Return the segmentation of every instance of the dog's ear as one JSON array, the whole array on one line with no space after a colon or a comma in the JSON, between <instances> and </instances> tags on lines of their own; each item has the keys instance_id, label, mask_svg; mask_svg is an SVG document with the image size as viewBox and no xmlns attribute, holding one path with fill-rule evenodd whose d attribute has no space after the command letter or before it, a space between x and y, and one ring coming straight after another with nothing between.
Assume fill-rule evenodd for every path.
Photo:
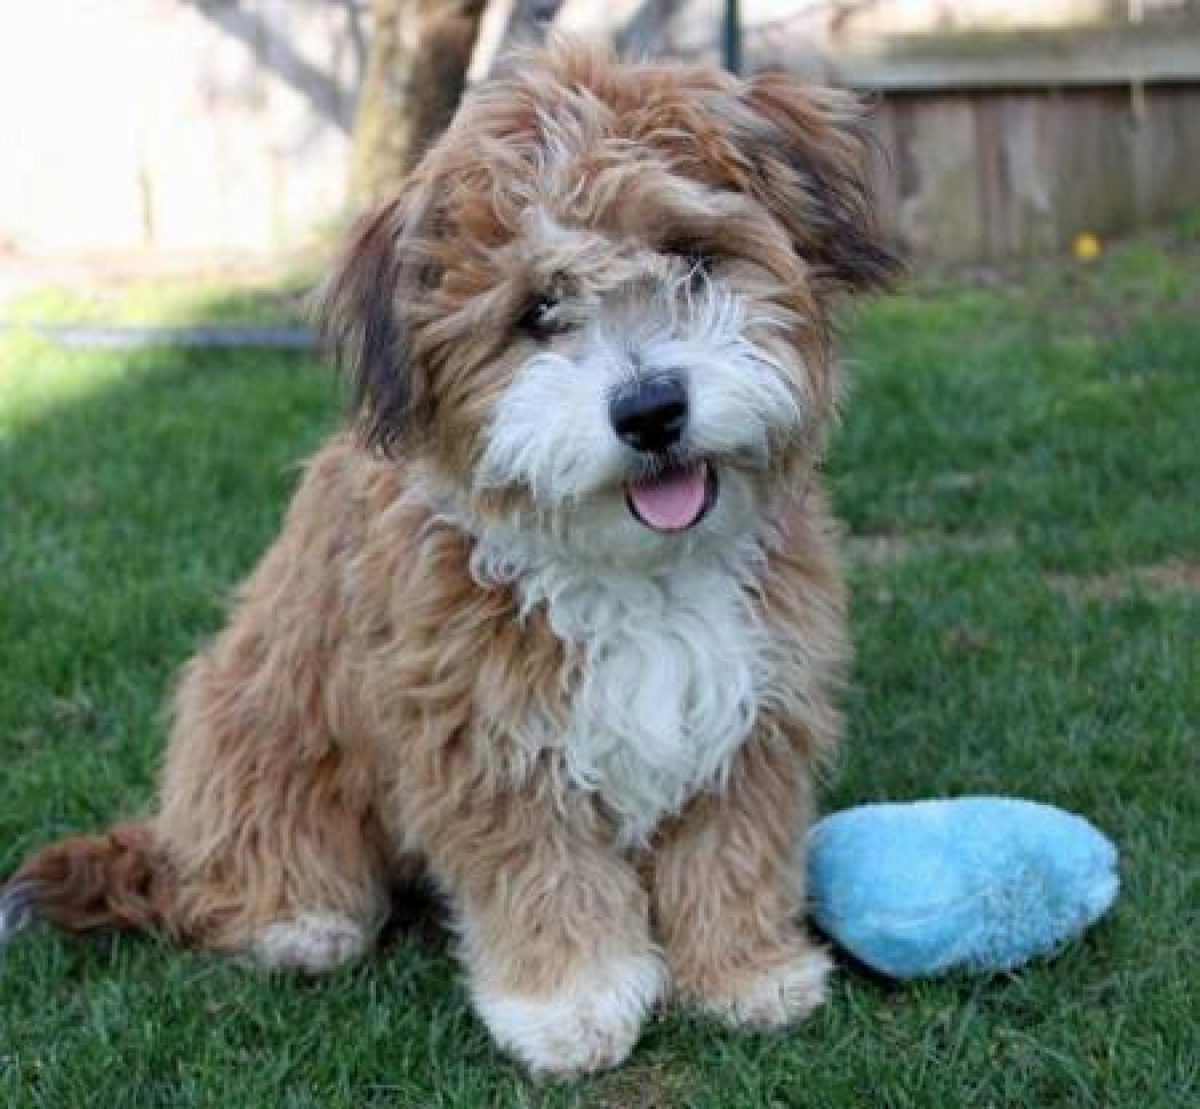
<instances>
[{"instance_id":1,"label":"dog's ear","mask_svg":"<svg viewBox=\"0 0 1200 1109\"><path fill-rule=\"evenodd\" d=\"M406 312L423 285L411 195L404 192L362 217L352 230L340 256L319 293L317 305L318 331L321 345L347 377L352 387L355 421L365 443L388 454L397 451L419 427L428 401L428 386L412 355Z\"/></svg>"},{"instance_id":2,"label":"dog's ear","mask_svg":"<svg viewBox=\"0 0 1200 1109\"><path fill-rule=\"evenodd\" d=\"M766 73L752 78L739 90L730 135L747 171L745 188L785 226L798 253L816 266L819 274L845 289L862 290L883 286L898 273L901 264L880 229L867 177L868 141L858 100L848 93L809 86L785 74Z\"/></svg>"}]
</instances>

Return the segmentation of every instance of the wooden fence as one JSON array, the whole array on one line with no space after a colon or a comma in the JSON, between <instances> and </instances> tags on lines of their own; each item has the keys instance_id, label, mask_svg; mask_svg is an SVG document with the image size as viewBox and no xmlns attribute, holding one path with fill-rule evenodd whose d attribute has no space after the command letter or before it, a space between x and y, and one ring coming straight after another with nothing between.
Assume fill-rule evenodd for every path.
<instances>
[{"instance_id":1,"label":"wooden fence","mask_svg":"<svg viewBox=\"0 0 1200 1109\"><path fill-rule=\"evenodd\" d=\"M844 56L830 78L877 95L877 130L887 155L876 168L879 191L895 228L917 255L959 260L995 259L1059 251L1080 232L1122 233L1200 208L1200 27L1199 23L1155 28L916 38L896 47Z\"/></svg>"},{"instance_id":2,"label":"wooden fence","mask_svg":"<svg viewBox=\"0 0 1200 1109\"><path fill-rule=\"evenodd\" d=\"M1137 25L1121 21L1135 6L1103 0L1012 0L1004 6L976 0L954 4L763 0L742 0L745 69L781 67L818 81L856 89L870 98L881 151L874 170L886 217L915 256L958 261L992 260L1058 251L1079 233L1120 234L1200 208L1200 5L1184 0L1147 5L1162 16ZM560 20L611 34L630 49L719 61L723 0L613 0L601 10L589 0L566 0ZM1003 16L1043 24L1036 30L989 30L977 24ZM937 15L959 24L950 32L920 31ZM1068 22L1083 17L1094 21L1079 27Z\"/></svg>"}]
</instances>

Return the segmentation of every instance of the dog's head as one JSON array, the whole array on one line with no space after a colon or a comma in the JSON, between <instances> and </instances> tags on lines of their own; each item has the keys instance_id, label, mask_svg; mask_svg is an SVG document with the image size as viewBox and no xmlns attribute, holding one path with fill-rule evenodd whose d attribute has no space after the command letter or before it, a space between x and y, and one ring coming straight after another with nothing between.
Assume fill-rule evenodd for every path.
<instances>
[{"instance_id":1,"label":"dog's head","mask_svg":"<svg viewBox=\"0 0 1200 1109\"><path fill-rule=\"evenodd\" d=\"M865 151L852 98L772 75L743 82L713 69L663 64L622 66L593 51L562 45L518 64L515 75L476 90L397 196L361 223L328 284L324 330L355 383L360 425L368 443L393 455L420 458L470 521L519 527L565 544L577 555L653 558L746 535L768 516L774 497L802 480L818 453L838 393L830 341L830 310L838 292L876 286L892 273L895 261L880 239L863 179Z\"/></svg>"}]
</instances>

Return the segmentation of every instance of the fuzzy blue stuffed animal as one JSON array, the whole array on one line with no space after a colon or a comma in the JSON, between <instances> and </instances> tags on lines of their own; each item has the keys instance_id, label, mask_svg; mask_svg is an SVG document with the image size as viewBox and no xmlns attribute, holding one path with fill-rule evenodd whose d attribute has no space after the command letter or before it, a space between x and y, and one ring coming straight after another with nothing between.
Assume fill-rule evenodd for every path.
<instances>
[{"instance_id":1,"label":"fuzzy blue stuffed animal","mask_svg":"<svg viewBox=\"0 0 1200 1109\"><path fill-rule=\"evenodd\" d=\"M958 799L867 805L834 814L814 825L809 837L808 886L813 919L832 939L865 964L891 977L906 979L957 969L986 972L1010 969L1038 955L1049 954L1095 921L1110 907L1118 891L1117 853L1112 843L1083 818L1043 804L994 796Z\"/></svg>"}]
</instances>

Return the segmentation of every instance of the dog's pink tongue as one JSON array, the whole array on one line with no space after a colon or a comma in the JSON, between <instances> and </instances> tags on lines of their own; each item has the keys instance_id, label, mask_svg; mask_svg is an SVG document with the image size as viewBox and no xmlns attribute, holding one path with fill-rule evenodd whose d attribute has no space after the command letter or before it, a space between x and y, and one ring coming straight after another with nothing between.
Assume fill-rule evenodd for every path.
<instances>
[{"instance_id":1,"label":"dog's pink tongue","mask_svg":"<svg viewBox=\"0 0 1200 1109\"><path fill-rule=\"evenodd\" d=\"M666 532L683 530L693 525L704 513L706 497L706 481L705 466L699 465L686 470L673 471L659 478L631 483L627 486L629 500L639 519L653 529Z\"/></svg>"}]
</instances>

